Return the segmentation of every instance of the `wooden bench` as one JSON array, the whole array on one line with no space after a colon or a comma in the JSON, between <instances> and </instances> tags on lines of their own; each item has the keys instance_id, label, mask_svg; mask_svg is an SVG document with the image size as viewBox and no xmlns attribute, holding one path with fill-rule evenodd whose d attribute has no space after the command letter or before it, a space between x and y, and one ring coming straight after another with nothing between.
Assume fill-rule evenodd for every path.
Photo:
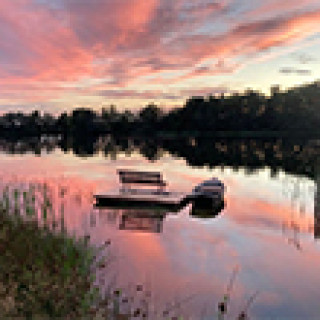
<instances>
[{"instance_id":1,"label":"wooden bench","mask_svg":"<svg viewBox=\"0 0 320 320\"><path fill-rule=\"evenodd\" d=\"M126 170L120 169L122 170L118 170L119 179L121 184L122 184L122 190L124 191L128 191L132 190L130 185L145 185L158 187L157 188L158 191L164 191L165 187L166 187L166 183L163 179L162 174L159 172L142 171Z\"/></svg>"}]
</instances>

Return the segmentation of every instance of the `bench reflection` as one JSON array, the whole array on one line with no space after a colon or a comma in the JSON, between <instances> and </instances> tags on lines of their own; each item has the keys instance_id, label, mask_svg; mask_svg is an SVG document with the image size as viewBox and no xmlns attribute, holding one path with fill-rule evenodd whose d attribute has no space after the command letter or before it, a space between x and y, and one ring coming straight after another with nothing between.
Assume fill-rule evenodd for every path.
<instances>
[{"instance_id":1,"label":"bench reflection","mask_svg":"<svg viewBox=\"0 0 320 320\"><path fill-rule=\"evenodd\" d=\"M158 233L162 233L163 223L166 213L153 212L149 210L141 209L139 210L128 210L121 215L119 227L120 230L133 230L140 231Z\"/></svg>"}]
</instances>

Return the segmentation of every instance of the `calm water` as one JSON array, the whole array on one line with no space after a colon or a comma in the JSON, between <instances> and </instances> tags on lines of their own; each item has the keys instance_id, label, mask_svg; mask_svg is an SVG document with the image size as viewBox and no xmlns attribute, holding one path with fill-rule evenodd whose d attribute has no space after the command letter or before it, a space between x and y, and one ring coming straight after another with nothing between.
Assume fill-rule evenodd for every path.
<instances>
[{"instance_id":1,"label":"calm water","mask_svg":"<svg viewBox=\"0 0 320 320\"><path fill-rule=\"evenodd\" d=\"M131 284L142 284L151 289L155 307L161 310L174 301L181 302L181 309L172 311L184 315L186 319L215 319L217 307L227 289L232 273L239 268L232 289L229 319L233 319L244 308L250 297L258 291L258 295L249 309L250 319L320 319L320 241L314 213L317 170L312 166L315 162L309 151L303 149L304 144L269 142L247 142L235 141L226 143L210 141L203 145L196 141L187 141L190 150L178 141L157 148L154 142L137 145L133 143L119 144L100 141L93 146L73 147L49 145L28 147L24 145L4 143L0 154L1 184L21 184L32 181L46 182L57 212L63 208L68 229L76 235L90 234L92 243L98 245L111 238L110 254L113 262L107 274L102 274L101 285L115 274L117 284L130 291ZM118 186L117 168L126 168L162 171L170 189L189 192L196 184L215 175L227 185L224 208L216 218L203 219L191 216L191 206L186 207L177 213L168 212L163 220L133 218L130 223L130 230L119 230L122 217L131 213L124 210L106 209L94 210L92 197L94 193L107 191ZM66 190L65 197L59 199L59 188ZM250 150L249 154L236 154L240 151ZM33 154L36 147L38 155ZM141 231L142 226L147 230Z\"/></svg>"}]
</instances>

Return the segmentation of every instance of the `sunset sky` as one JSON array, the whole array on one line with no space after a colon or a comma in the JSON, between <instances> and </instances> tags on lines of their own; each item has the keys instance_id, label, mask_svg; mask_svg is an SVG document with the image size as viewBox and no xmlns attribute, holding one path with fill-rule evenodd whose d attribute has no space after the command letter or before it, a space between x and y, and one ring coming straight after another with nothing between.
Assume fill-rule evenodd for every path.
<instances>
[{"instance_id":1,"label":"sunset sky","mask_svg":"<svg viewBox=\"0 0 320 320\"><path fill-rule=\"evenodd\" d=\"M268 93L271 85L279 84L284 88L320 79L320 0L111 0L0 0L0 112L21 110L27 112L38 109L56 113L82 106L98 110L113 103L122 108L137 109L152 101L163 107L179 106L190 96L243 90L249 87Z\"/></svg>"}]
</instances>

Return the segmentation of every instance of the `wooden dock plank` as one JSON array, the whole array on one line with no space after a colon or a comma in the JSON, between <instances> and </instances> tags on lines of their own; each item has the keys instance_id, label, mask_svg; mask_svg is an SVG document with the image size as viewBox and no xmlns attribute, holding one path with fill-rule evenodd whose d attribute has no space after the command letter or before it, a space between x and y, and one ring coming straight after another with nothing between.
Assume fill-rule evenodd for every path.
<instances>
[{"instance_id":1,"label":"wooden dock plank","mask_svg":"<svg viewBox=\"0 0 320 320\"><path fill-rule=\"evenodd\" d=\"M97 201L96 206L104 206L110 205L114 206L118 204L119 205L129 205L131 204L144 206L144 205L164 207L173 208L179 207L187 196L187 193L179 192L157 192L150 190L140 190L136 192L128 191L114 190L107 193L103 193L95 195L96 201Z\"/></svg>"}]
</instances>

